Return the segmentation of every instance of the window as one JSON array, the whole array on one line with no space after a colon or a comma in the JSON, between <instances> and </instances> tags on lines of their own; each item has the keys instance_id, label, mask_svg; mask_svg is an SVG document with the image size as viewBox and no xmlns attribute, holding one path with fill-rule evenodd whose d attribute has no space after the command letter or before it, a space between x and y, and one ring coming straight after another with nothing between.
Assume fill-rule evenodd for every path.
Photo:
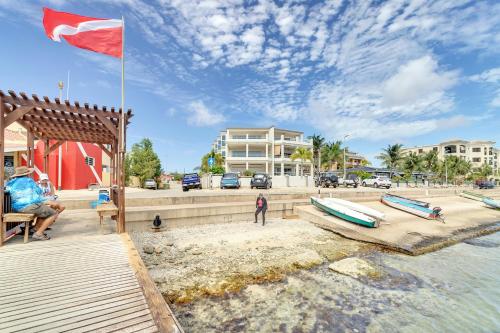
<instances>
[{"instance_id":1,"label":"window","mask_svg":"<svg viewBox=\"0 0 500 333\"><path fill-rule=\"evenodd\" d=\"M231 154L232 157L246 157L246 151L232 151Z\"/></svg>"},{"instance_id":2,"label":"window","mask_svg":"<svg viewBox=\"0 0 500 333\"><path fill-rule=\"evenodd\" d=\"M95 159L92 157L88 156L86 157L85 158L85 164L91 166L95 166Z\"/></svg>"},{"instance_id":3,"label":"window","mask_svg":"<svg viewBox=\"0 0 500 333\"><path fill-rule=\"evenodd\" d=\"M222 140L225 140L226 138L226 136L224 135L222 135Z\"/></svg>"},{"instance_id":4,"label":"window","mask_svg":"<svg viewBox=\"0 0 500 333\"><path fill-rule=\"evenodd\" d=\"M421 154L423 153L423 149L418 149L418 153Z\"/></svg>"},{"instance_id":5,"label":"window","mask_svg":"<svg viewBox=\"0 0 500 333\"><path fill-rule=\"evenodd\" d=\"M481 158L477 158L475 156L472 160L473 162L480 163L481 162Z\"/></svg>"},{"instance_id":6,"label":"window","mask_svg":"<svg viewBox=\"0 0 500 333\"><path fill-rule=\"evenodd\" d=\"M265 152L261 151L249 151L248 153L248 157L265 157Z\"/></svg>"},{"instance_id":7,"label":"window","mask_svg":"<svg viewBox=\"0 0 500 333\"><path fill-rule=\"evenodd\" d=\"M438 151L438 147L433 147L433 151Z\"/></svg>"},{"instance_id":8,"label":"window","mask_svg":"<svg viewBox=\"0 0 500 333\"><path fill-rule=\"evenodd\" d=\"M226 156L226 152L224 151L222 151L222 156L225 157Z\"/></svg>"},{"instance_id":9,"label":"window","mask_svg":"<svg viewBox=\"0 0 500 333\"><path fill-rule=\"evenodd\" d=\"M110 172L110 167L107 165L102 165L102 171L105 172Z\"/></svg>"},{"instance_id":10,"label":"window","mask_svg":"<svg viewBox=\"0 0 500 333\"><path fill-rule=\"evenodd\" d=\"M466 148L465 145L460 145L460 153L465 153L466 152Z\"/></svg>"},{"instance_id":11,"label":"window","mask_svg":"<svg viewBox=\"0 0 500 333\"><path fill-rule=\"evenodd\" d=\"M477 147L473 148L472 147L472 152L479 152L480 153L481 152L481 148Z\"/></svg>"},{"instance_id":12,"label":"window","mask_svg":"<svg viewBox=\"0 0 500 333\"><path fill-rule=\"evenodd\" d=\"M248 139L261 139L264 137L261 135L250 135L249 134Z\"/></svg>"},{"instance_id":13,"label":"window","mask_svg":"<svg viewBox=\"0 0 500 333\"><path fill-rule=\"evenodd\" d=\"M455 145L451 145L449 146L445 146L444 148L444 152L447 154L455 153L457 152L456 147Z\"/></svg>"},{"instance_id":14,"label":"window","mask_svg":"<svg viewBox=\"0 0 500 333\"><path fill-rule=\"evenodd\" d=\"M235 139L239 140L242 139L246 139L246 135L233 135L232 138Z\"/></svg>"}]
</instances>

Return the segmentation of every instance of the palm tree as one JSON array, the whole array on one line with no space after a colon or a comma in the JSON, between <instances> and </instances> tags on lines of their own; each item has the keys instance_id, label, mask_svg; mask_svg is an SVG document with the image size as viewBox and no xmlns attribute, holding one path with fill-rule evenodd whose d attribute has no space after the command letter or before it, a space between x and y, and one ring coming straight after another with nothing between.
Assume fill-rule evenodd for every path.
<instances>
[{"instance_id":1,"label":"palm tree","mask_svg":"<svg viewBox=\"0 0 500 333\"><path fill-rule=\"evenodd\" d=\"M313 134L313 135L308 137L308 139L312 140L313 148L313 158L316 159L315 162L315 169L316 167L318 173L321 172L321 150L324 145L325 141L324 137L320 135Z\"/></svg>"},{"instance_id":2,"label":"palm tree","mask_svg":"<svg viewBox=\"0 0 500 333\"><path fill-rule=\"evenodd\" d=\"M342 142L338 140L337 141L333 141L324 145L322 149L322 156L324 156L324 164L328 165L331 168L334 164L339 165L343 163L343 153Z\"/></svg>"},{"instance_id":3,"label":"palm tree","mask_svg":"<svg viewBox=\"0 0 500 333\"><path fill-rule=\"evenodd\" d=\"M381 160L386 167L390 169L390 178L392 178L393 169L399 167L404 158L404 154L402 150L403 144L395 144L393 145L388 145L388 148L383 149L383 153L376 157L377 159Z\"/></svg>"},{"instance_id":4,"label":"palm tree","mask_svg":"<svg viewBox=\"0 0 500 333\"><path fill-rule=\"evenodd\" d=\"M212 150L208 153L203 156L201 162L201 168L200 166L201 171L205 172L209 172L210 168L208 165L208 160L210 157L214 157L215 161L214 166L222 167L224 164L224 158L220 153L216 153L214 152L216 151Z\"/></svg>"},{"instance_id":5,"label":"palm tree","mask_svg":"<svg viewBox=\"0 0 500 333\"><path fill-rule=\"evenodd\" d=\"M432 150L423 155L422 162L423 168L429 173L437 171L438 165L438 155L437 151Z\"/></svg>"},{"instance_id":6,"label":"palm tree","mask_svg":"<svg viewBox=\"0 0 500 333\"><path fill-rule=\"evenodd\" d=\"M481 167L478 171L478 175L482 178L484 179L493 174L493 172L492 167L485 163Z\"/></svg>"},{"instance_id":7,"label":"palm tree","mask_svg":"<svg viewBox=\"0 0 500 333\"><path fill-rule=\"evenodd\" d=\"M423 169L422 160L421 156L413 152L410 152L404 159L404 161L403 166L406 174L411 177L412 173L416 171L420 171Z\"/></svg>"},{"instance_id":8,"label":"palm tree","mask_svg":"<svg viewBox=\"0 0 500 333\"><path fill-rule=\"evenodd\" d=\"M302 147L297 147L293 153L290 157L292 161L294 161L298 159L300 159L299 168L299 174L302 175L302 166L305 161L312 161L313 157L313 155L312 151L306 148Z\"/></svg>"}]
</instances>

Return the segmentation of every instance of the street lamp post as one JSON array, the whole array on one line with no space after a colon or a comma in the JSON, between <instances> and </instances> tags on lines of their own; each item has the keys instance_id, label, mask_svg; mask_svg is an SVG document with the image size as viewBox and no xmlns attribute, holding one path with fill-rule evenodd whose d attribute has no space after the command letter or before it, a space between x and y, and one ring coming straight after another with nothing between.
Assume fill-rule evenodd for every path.
<instances>
[{"instance_id":1,"label":"street lamp post","mask_svg":"<svg viewBox=\"0 0 500 333\"><path fill-rule=\"evenodd\" d=\"M346 179L346 147L344 144L343 157L343 176L344 182ZM344 134L343 143L350 135L351 134L346 134L345 136Z\"/></svg>"}]
</instances>

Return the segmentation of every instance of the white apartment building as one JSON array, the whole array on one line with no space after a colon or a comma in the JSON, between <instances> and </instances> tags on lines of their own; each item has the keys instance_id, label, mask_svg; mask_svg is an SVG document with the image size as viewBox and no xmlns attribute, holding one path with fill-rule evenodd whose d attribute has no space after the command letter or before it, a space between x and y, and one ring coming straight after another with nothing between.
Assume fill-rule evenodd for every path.
<instances>
[{"instance_id":1,"label":"white apartment building","mask_svg":"<svg viewBox=\"0 0 500 333\"><path fill-rule=\"evenodd\" d=\"M438 159L443 160L445 156L457 156L462 159L469 161L472 163L473 168L478 168L485 164L492 166L494 172L498 171L500 167L500 149L495 148L495 141L476 141L452 140L433 145L421 146L403 149L404 152L413 152L419 154L423 154L433 150L438 152Z\"/></svg>"},{"instance_id":2,"label":"white apartment building","mask_svg":"<svg viewBox=\"0 0 500 333\"><path fill-rule=\"evenodd\" d=\"M212 146L215 152L220 153L225 159L225 168L226 172L242 172L246 170L251 170L255 172L262 172L278 176L288 175L292 176L299 175L299 170L300 160L292 161L290 157L297 147L304 147L312 150L312 142L304 138L303 132L280 129L273 127L268 128L228 128L224 131L221 131ZM307 161L302 164L303 175L312 175L313 166L311 161Z\"/></svg>"}]
</instances>

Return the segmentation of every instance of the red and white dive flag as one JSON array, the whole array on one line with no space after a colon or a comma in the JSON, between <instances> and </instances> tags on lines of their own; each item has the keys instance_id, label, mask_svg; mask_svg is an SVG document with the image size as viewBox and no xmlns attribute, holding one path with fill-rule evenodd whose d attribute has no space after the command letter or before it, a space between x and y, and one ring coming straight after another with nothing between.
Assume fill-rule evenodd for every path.
<instances>
[{"instance_id":1,"label":"red and white dive flag","mask_svg":"<svg viewBox=\"0 0 500 333\"><path fill-rule=\"evenodd\" d=\"M122 34L123 24L122 20L111 19L94 18L56 11L44 7L44 12L43 23L47 36L54 41L60 42L62 37L70 44L77 47L112 56L122 58Z\"/></svg>"}]
</instances>

